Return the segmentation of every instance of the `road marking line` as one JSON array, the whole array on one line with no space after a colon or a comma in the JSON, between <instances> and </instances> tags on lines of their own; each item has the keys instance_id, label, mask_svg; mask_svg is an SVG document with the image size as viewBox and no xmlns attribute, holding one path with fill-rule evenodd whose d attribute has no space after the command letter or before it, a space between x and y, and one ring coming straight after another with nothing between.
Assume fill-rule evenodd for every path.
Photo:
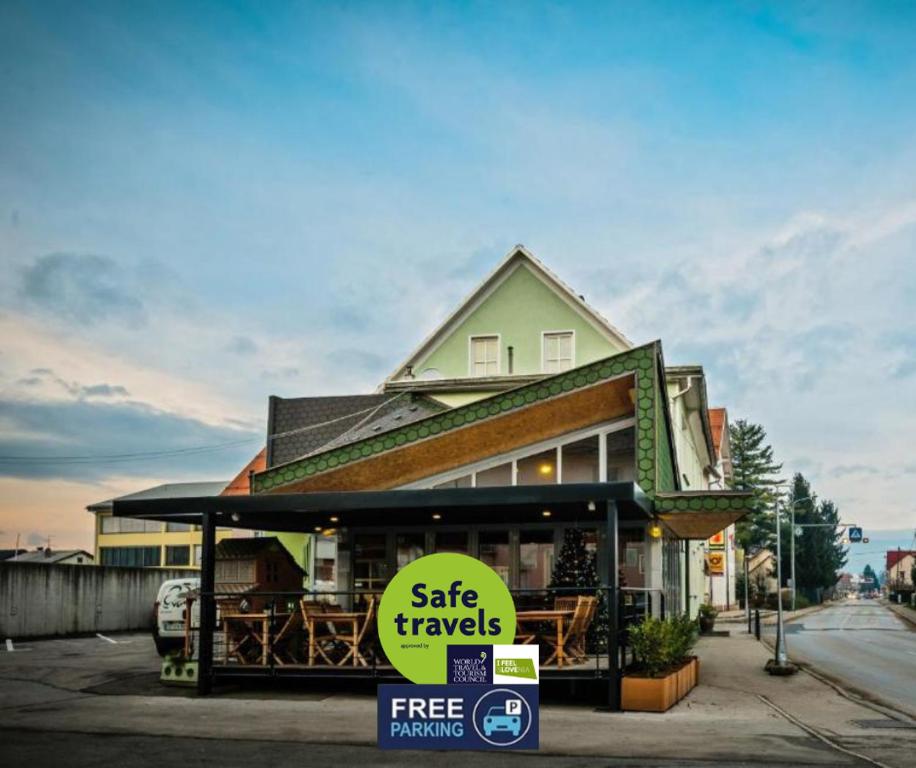
<instances>
[{"instance_id":1,"label":"road marking line","mask_svg":"<svg viewBox=\"0 0 916 768\"><path fill-rule=\"evenodd\" d=\"M118 644L118 641L103 635L100 633L96 633L96 636L101 639L106 641L112 644Z\"/></svg>"}]
</instances>

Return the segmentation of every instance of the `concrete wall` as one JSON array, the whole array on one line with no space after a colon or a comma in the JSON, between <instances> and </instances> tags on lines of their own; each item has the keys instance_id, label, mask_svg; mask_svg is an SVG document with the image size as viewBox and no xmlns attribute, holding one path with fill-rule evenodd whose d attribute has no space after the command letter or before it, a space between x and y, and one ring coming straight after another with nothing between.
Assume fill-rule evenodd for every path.
<instances>
[{"instance_id":1,"label":"concrete wall","mask_svg":"<svg viewBox=\"0 0 916 768\"><path fill-rule=\"evenodd\" d=\"M0 562L0 638L22 638L142 629L153 628L153 607L159 587L168 578L188 578L188 570L150 569L106 566L56 565Z\"/></svg>"}]
</instances>

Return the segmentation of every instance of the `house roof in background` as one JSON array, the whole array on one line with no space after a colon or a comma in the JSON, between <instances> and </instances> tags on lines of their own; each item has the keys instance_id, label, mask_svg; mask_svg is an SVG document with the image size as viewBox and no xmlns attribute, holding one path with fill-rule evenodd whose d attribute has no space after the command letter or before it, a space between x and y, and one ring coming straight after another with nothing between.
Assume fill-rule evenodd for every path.
<instances>
[{"instance_id":1,"label":"house roof in background","mask_svg":"<svg viewBox=\"0 0 916 768\"><path fill-rule=\"evenodd\" d=\"M888 550L886 553L886 570L889 570L906 557L910 555L916 556L916 550Z\"/></svg>"},{"instance_id":2,"label":"house roof in background","mask_svg":"<svg viewBox=\"0 0 916 768\"><path fill-rule=\"evenodd\" d=\"M25 563L39 563L52 564L60 562L74 556L83 555L93 561L93 555L81 549L61 550L53 550L49 551L42 549L33 551L29 551L19 555L14 562Z\"/></svg>"},{"instance_id":3,"label":"house roof in background","mask_svg":"<svg viewBox=\"0 0 916 768\"><path fill-rule=\"evenodd\" d=\"M266 447L261 449L223 490L220 495L226 496L233 495L246 495L250 493L250 473L264 471L267 467L266 455L267 451Z\"/></svg>"},{"instance_id":4,"label":"house roof in background","mask_svg":"<svg viewBox=\"0 0 916 768\"><path fill-rule=\"evenodd\" d=\"M17 553L20 554L24 553L28 551L27 549L0 549L0 561L8 560L14 557Z\"/></svg>"},{"instance_id":5,"label":"house roof in background","mask_svg":"<svg viewBox=\"0 0 916 768\"><path fill-rule=\"evenodd\" d=\"M228 483L224 481L209 481L178 483L167 483L115 498L122 500L164 499L173 498L187 498L219 495ZM86 510L93 512L111 511L114 498L89 505Z\"/></svg>"},{"instance_id":6,"label":"house roof in background","mask_svg":"<svg viewBox=\"0 0 916 768\"><path fill-rule=\"evenodd\" d=\"M717 456L721 456L721 450L723 434L723 430L726 420L726 408L709 408L709 420L714 448Z\"/></svg>"},{"instance_id":7,"label":"house roof in background","mask_svg":"<svg viewBox=\"0 0 916 768\"><path fill-rule=\"evenodd\" d=\"M232 538L222 539L217 545L215 551L215 558L221 560L250 559L258 556L266 552L278 552L284 555L292 567L304 574L303 570L296 562L277 537L254 537L252 538Z\"/></svg>"},{"instance_id":8,"label":"house roof in background","mask_svg":"<svg viewBox=\"0 0 916 768\"><path fill-rule=\"evenodd\" d=\"M392 394L381 394L291 398L270 397L268 420L268 442L265 468L270 468L302 458L318 451L336 447L392 428L419 420L447 409L444 405L426 397L410 393Z\"/></svg>"},{"instance_id":9,"label":"house roof in background","mask_svg":"<svg viewBox=\"0 0 916 768\"><path fill-rule=\"evenodd\" d=\"M632 342L628 339L604 317L522 245L518 244L512 248L496 267L458 306L453 312L422 341L388 378L386 382L399 378L404 374L408 365L414 365L424 358L476 308L476 304L517 267L523 265L564 299L598 331L626 349L633 348Z\"/></svg>"}]
</instances>

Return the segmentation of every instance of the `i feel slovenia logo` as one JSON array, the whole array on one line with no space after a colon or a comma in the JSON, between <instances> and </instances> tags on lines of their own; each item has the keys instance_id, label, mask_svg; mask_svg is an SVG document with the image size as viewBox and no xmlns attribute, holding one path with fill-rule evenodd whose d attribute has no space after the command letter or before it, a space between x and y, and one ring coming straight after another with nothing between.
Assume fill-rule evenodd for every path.
<instances>
[{"instance_id":1,"label":"i feel slovenia logo","mask_svg":"<svg viewBox=\"0 0 916 768\"><path fill-rule=\"evenodd\" d=\"M399 571L385 589L378 611L378 633L385 654L399 672L414 683L445 683L447 679L447 646L456 644L487 645L512 643L515 633L515 607L510 593L497 573L480 561L465 555L450 553L440 553L419 558Z\"/></svg>"}]
</instances>

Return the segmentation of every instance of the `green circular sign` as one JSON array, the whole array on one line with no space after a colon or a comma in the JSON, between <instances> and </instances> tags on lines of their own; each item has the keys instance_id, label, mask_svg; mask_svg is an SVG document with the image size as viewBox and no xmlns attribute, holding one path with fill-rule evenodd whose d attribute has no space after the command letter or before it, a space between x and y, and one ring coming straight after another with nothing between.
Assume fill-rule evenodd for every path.
<instances>
[{"instance_id":1,"label":"green circular sign","mask_svg":"<svg viewBox=\"0 0 916 768\"><path fill-rule=\"evenodd\" d=\"M514 603L508 589L495 571L477 559L462 554L442 553L419 558L400 570L385 589L378 610L378 634L385 653L392 665L407 679L420 684L445 683L447 679L447 646L469 644L510 644L514 641L516 620Z\"/></svg>"}]
</instances>

